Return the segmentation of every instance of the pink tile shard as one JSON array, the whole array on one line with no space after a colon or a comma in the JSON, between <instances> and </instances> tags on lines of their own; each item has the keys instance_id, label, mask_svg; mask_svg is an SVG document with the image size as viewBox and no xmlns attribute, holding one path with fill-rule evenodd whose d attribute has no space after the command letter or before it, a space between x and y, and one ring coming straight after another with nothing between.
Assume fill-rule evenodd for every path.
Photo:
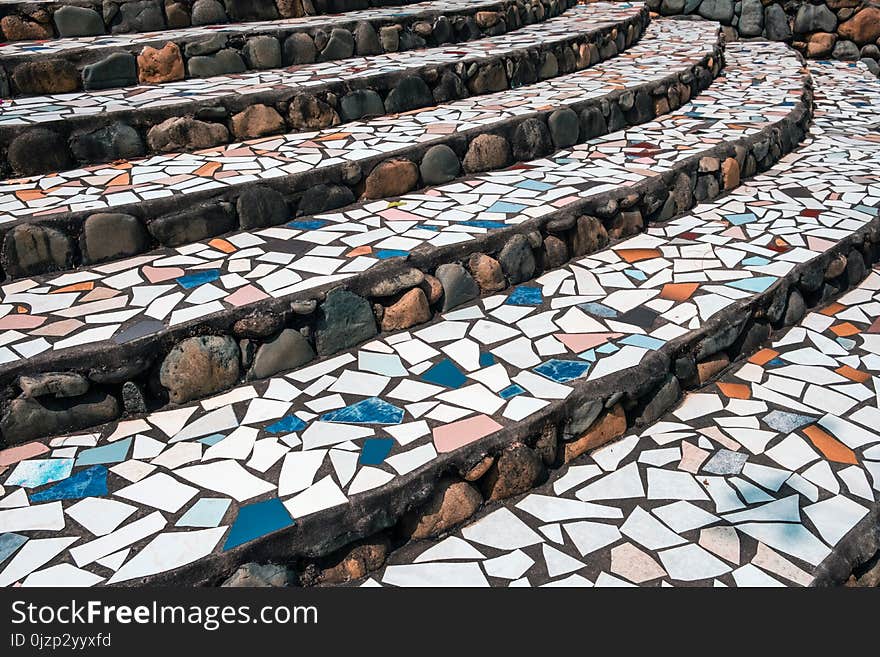
<instances>
[{"instance_id":1,"label":"pink tile shard","mask_svg":"<svg viewBox=\"0 0 880 657\"><path fill-rule=\"evenodd\" d=\"M501 425L488 416L483 414L438 427L433 430L433 437L436 450L440 453L449 452L480 439L503 428Z\"/></svg>"}]
</instances>

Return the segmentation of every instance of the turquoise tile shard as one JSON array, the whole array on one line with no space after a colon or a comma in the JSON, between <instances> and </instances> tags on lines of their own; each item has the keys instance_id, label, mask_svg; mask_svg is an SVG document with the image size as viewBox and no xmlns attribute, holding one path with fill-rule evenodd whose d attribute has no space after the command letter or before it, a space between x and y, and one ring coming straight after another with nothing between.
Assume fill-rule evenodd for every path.
<instances>
[{"instance_id":1,"label":"turquoise tile shard","mask_svg":"<svg viewBox=\"0 0 880 657\"><path fill-rule=\"evenodd\" d=\"M187 510L175 524L175 526L182 527L187 527L210 528L219 526L231 503L231 500L226 498L201 498L191 508Z\"/></svg>"},{"instance_id":2,"label":"turquoise tile shard","mask_svg":"<svg viewBox=\"0 0 880 657\"><path fill-rule=\"evenodd\" d=\"M268 534L294 525L294 521L279 498L274 498L240 507L235 521L232 526L223 549L229 550L255 539Z\"/></svg>"},{"instance_id":3,"label":"turquoise tile shard","mask_svg":"<svg viewBox=\"0 0 880 657\"><path fill-rule=\"evenodd\" d=\"M7 559L20 547L27 542L28 538L22 535L14 533L5 533L0 535L0 565Z\"/></svg>"},{"instance_id":4,"label":"turquoise tile shard","mask_svg":"<svg viewBox=\"0 0 880 657\"><path fill-rule=\"evenodd\" d=\"M357 424L384 424L389 425L402 423L404 410L376 397L371 397L360 402L328 412L321 417L321 421Z\"/></svg>"},{"instance_id":5,"label":"turquoise tile shard","mask_svg":"<svg viewBox=\"0 0 880 657\"><path fill-rule=\"evenodd\" d=\"M452 388L460 388L466 381L466 377L450 359L444 359L423 373L422 378L425 382Z\"/></svg>"},{"instance_id":6,"label":"turquoise tile shard","mask_svg":"<svg viewBox=\"0 0 880 657\"><path fill-rule=\"evenodd\" d=\"M31 502L45 502L70 499L78 499L88 497L102 497L108 495L107 480L107 468L102 465L96 465L80 471L52 486L44 490L34 493L30 496Z\"/></svg>"},{"instance_id":7,"label":"turquoise tile shard","mask_svg":"<svg viewBox=\"0 0 880 657\"><path fill-rule=\"evenodd\" d=\"M266 427L265 431L272 434L279 433L286 433L299 431L305 428L306 423L298 417L294 415L289 415L276 422Z\"/></svg>"},{"instance_id":8,"label":"turquoise tile shard","mask_svg":"<svg viewBox=\"0 0 880 657\"><path fill-rule=\"evenodd\" d=\"M537 306L541 304L543 300L541 289L537 287L518 286L509 296L506 301L507 305Z\"/></svg>"},{"instance_id":9,"label":"turquoise tile shard","mask_svg":"<svg viewBox=\"0 0 880 657\"><path fill-rule=\"evenodd\" d=\"M132 442L132 437L102 446L86 449L79 454L76 460L77 467L101 464L108 464L119 463L125 460Z\"/></svg>"},{"instance_id":10,"label":"turquoise tile shard","mask_svg":"<svg viewBox=\"0 0 880 657\"><path fill-rule=\"evenodd\" d=\"M394 443L394 439L370 439L365 441L359 459L359 463L363 465L378 465L382 463L388 455Z\"/></svg>"},{"instance_id":11,"label":"turquoise tile shard","mask_svg":"<svg viewBox=\"0 0 880 657\"><path fill-rule=\"evenodd\" d=\"M549 379L559 383L573 380L583 375L591 367L590 363L577 361L570 361L555 359L551 359L534 368L534 371Z\"/></svg>"},{"instance_id":12,"label":"turquoise tile shard","mask_svg":"<svg viewBox=\"0 0 880 657\"><path fill-rule=\"evenodd\" d=\"M73 459L34 459L20 462L4 483L7 486L18 486L26 488L34 488L67 478L71 473L73 466Z\"/></svg>"}]
</instances>

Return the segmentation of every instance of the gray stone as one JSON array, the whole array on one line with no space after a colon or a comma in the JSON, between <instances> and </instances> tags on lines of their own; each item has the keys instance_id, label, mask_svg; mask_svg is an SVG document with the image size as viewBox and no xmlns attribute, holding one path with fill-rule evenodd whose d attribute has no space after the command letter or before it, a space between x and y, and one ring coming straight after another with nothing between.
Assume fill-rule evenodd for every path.
<instances>
[{"instance_id":1,"label":"gray stone","mask_svg":"<svg viewBox=\"0 0 880 657\"><path fill-rule=\"evenodd\" d=\"M159 370L159 382L167 390L170 403L179 404L224 390L230 387L238 380L240 368L240 354L238 345L232 337L210 335L188 338L175 345L163 361Z\"/></svg>"},{"instance_id":2,"label":"gray stone","mask_svg":"<svg viewBox=\"0 0 880 657\"><path fill-rule=\"evenodd\" d=\"M287 567L275 564L267 564L263 565L251 562L243 565L231 576L220 585L224 587L240 588L265 587L288 587L293 585L296 579L294 573Z\"/></svg>"},{"instance_id":3,"label":"gray stone","mask_svg":"<svg viewBox=\"0 0 880 657\"><path fill-rule=\"evenodd\" d=\"M250 69L268 69L277 68L282 65L281 45L276 38L266 35L261 35L248 39L243 49L245 59Z\"/></svg>"},{"instance_id":4,"label":"gray stone","mask_svg":"<svg viewBox=\"0 0 880 657\"><path fill-rule=\"evenodd\" d=\"M130 415L146 413L148 409L144 392L141 386L132 381L126 381L121 388L123 406L125 413Z\"/></svg>"},{"instance_id":5,"label":"gray stone","mask_svg":"<svg viewBox=\"0 0 880 657\"><path fill-rule=\"evenodd\" d=\"M603 400L591 400L584 403L579 404L572 409L563 431L563 440L571 440L578 437L588 429L598 417L604 407Z\"/></svg>"},{"instance_id":6,"label":"gray stone","mask_svg":"<svg viewBox=\"0 0 880 657\"><path fill-rule=\"evenodd\" d=\"M733 0L702 0L698 9L698 13L706 19L719 21L724 24L730 24L734 14L734 5Z\"/></svg>"},{"instance_id":7,"label":"gray stone","mask_svg":"<svg viewBox=\"0 0 880 657\"><path fill-rule=\"evenodd\" d=\"M534 274L536 267L534 255L528 240L524 235L518 234L510 238L499 254L498 259L504 272L511 284L516 284L530 279Z\"/></svg>"},{"instance_id":8,"label":"gray stone","mask_svg":"<svg viewBox=\"0 0 880 657\"><path fill-rule=\"evenodd\" d=\"M859 60L869 69L872 74L880 76L880 65L876 59L869 57L864 57Z\"/></svg>"},{"instance_id":9,"label":"gray stone","mask_svg":"<svg viewBox=\"0 0 880 657\"><path fill-rule=\"evenodd\" d=\"M765 8L764 21L765 21L764 34L768 39L773 40L785 41L790 40L792 36L787 15L781 5L777 4L771 4Z\"/></svg>"},{"instance_id":10,"label":"gray stone","mask_svg":"<svg viewBox=\"0 0 880 657\"><path fill-rule=\"evenodd\" d=\"M536 118L531 118L524 121L517 126L513 136L513 156L516 161L527 161L537 159L553 151L553 143L548 129L544 122Z\"/></svg>"},{"instance_id":11,"label":"gray stone","mask_svg":"<svg viewBox=\"0 0 880 657\"><path fill-rule=\"evenodd\" d=\"M70 137L70 149L77 161L87 163L99 163L110 162L120 159L130 159L139 157L145 154L145 147L138 132L129 125L120 122L86 133L76 133Z\"/></svg>"},{"instance_id":12,"label":"gray stone","mask_svg":"<svg viewBox=\"0 0 880 657\"><path fill-rule=\"evenodd\" d=\"M371 89L359 89L349 93L342 97L339 106L342 120L346 122L355 121L365 117L382 116L385 112L385 107L379 94L375 91Z\"/></svg>"},{"instance_id":13,"label":"gray stone","mask_svg":"<svg viewBox=\"0 0 880 657\"><path fill-rule=\"evenodd\" d=\"M119 5L119 11L110 24L112 33L152 32L164 29L166 25L160 5L156 0L142 0L134 1L130 0Z\"/></svg>"},{"instance_id":14,"label":"gray stone","mask_svg":"<svg viewBox=\"0 0 880 657\"><path fill-rule=\"evenodd\" d=\"M24 397L44 397L49 396L57 398L66 398L79 396L85 394L89 388L89 381L83 376L74 372L48 372L27 376L21 376L18 381L18 385Z\"/></svg>"},{"instance_id":15,"label":"gray stone","mask_svg":"<svg viewBox=\"0 0 880 657\"><path fill-rule=\"evenodd\" d=\"M337 288L329 292L319 311L315 332L316 347L319 355L326 356L359 344L377 334L376 323L370 303L365 299L347 290Z\"/></svg>"},{"instance_id":16,"label":"gray stone","mask_svg":"<svg viewBox=\"0 0 880 657\"><path fill-rule=\"evenodd\" d=\"M467 95L467 89L458 76L449 71L444 71L434 88L432 94L435 102L439 104L452 100L463 98Z\"/></svg>"},{"instance_id":17,"label":"gray stone","mask_svg":"<svg viewBox=\"0 0 880 657\"><path fill-rule=\"evenodd\" d=\"M649 121L654 118L653 106L653 102L649 93L645 91L641 91L634 96L633 106L625 112L626 119L630 124L637 125Z\"/></svg>"},{"instance_id":18,"label":"gray stone","mask_svg":"<svg viewBox=\"0 0 880 657\"><path fill-rule=\"evenodd\" d=\"M493 61L489 63L478 67L468 80L467 85L471 93L475 95L481 95L501 91L508 88L508 81L505 68L502 62L498 61Z\"/></svg>"},{"instance_id":19,"label":"gray stone","mask_svg":"<svg viewBox=\"0 0 880 657\"><path fill-rule=\"evenodd\" d=\"M190 117L172 117L150 129L147 135L147 142L151 151L156 152L185 151L205 149L228 142L229 137L228 130L224 125L217 123L211 123L197 120Z\"/></svg>"},{"instance_id":20,"label":"gray stone","mask_svg":"<svg viewBox=\"0 0 880 657\"><path fill-rule=\"evenodd\" d=\"M186 209L157 218L150 222L147 227L154 239L164 246L176 246L197 241L234 230L236 226L233 208L230 203L206 203L188 207Z\"/></svg>"},{"instance_id":21,"label":"gray stone","mask_svg":"<svg viewBox=\"0 0 880 657\"><path fill-rule=\"evenodd\" d=\"M57 399L49 397L37 399L20 397L8 403L5 414L0 422L0 432L7 441L21 442L47 436L76 431L104 423L116 419L119 415L119 405L117 399L108 393L100 391L92 391L80 397Z\"/></svg>"},{"instance_id":22,"label":"gray stone","mask_svg":"<svg viewBox=\"0 0 880 657\"><path fill-rule=\"evenodd\" d=\"M279 192L266 186L248 186L239 196L236 202L236 207L240 227L245 230L281 224L291 218L291 214L284 196Z\"/></svg>"},{"instance_id":23,"label":"gray stone","mask_svg":"<svg viewBox=\"0 0 880 657\"><path fill-rule=\"evenodd\" d=\"M400 29L396 26L386 26L380 28L379 33L380 44L385 52L396 52L399 48L399 41Z\"/></svg>"},{"instance_id":24,"label":"gray stone","mask_svg":"<svg viewBox=\"0 0 880 657\"><path fill-rule=\"evenodd\" d=\"M569 108L564 108L552 112L548 118L548 126L553 143L556 149L561 149L576 144L579 136L579 119L577 113L573 110Z\"/></svg>"},{"instance_id":25,"label":"gray stone","mask_svg":"<svg viewBox=\"0 0 880 657\"><path fill-rule=\"evenodd\" d=\"M70 152L64 139L53 131L43 128L36 128L27 131L13 139L7 150L7 158L14 171L24 175L43 173L47 171L63 171L71 168L73 164Z\"/></svg>"},{"instance_id":26,"label":"gray stone","mask_svg":"<svg viewBox=\"0 0 880 657\"><path fill-rule=\"evenodd\" d=\"M192 7L191 21L194 26L224 23L228 22L228 17L222 4L217 0L196 0Z\"/></svg>"},{"instance_id":27,"label":"gray stone","mask_svg":"<svg viewBox=\"0 0 880 657\"><path fill-rule=\"evenodd\" d=\"M421 161L419 169L423 184L428 185L436 185L451 181L458 176L461 167L458 157L449 146L441 144L432 147L427 151Z\"/></svg>"},{"instance_id":28,"label":"gray stone","mask_svg":"<svg viewBox=\"0 0 880 657\"><path fill-rule=\"evenodd\" d=\"M228 14L231 20L238 22L257 21L270 21L278 18L278 13L275 4L272 0L223 0Z\"/></svg>"},{"instance_id":29,"label":"gray stone","mask_svg":"<svg viewBox=\"0 0 880 657\"><path fill-rule=\"evenodd\" d=\"M210 36L194 41L188 42L184 48L184 55L188 58L205 55L211 55L226 47L228 40L227 34L217 33Z\"/></svg>"},{"instance_id":30,"label":"gray stone","mask_svg":"<svg viewBox=\"0 0 880 657\"><path fill-rule=\"evenodd\" d=\"M287 37L284 42L283 49L283 65L288 66L298 64L304 64L313 63L317 57L317 50L313 40L308 34L302 33L294 33Z\"/></svg>"},{"instance_id":31,"label":"gray stone","mask_svg":"<svg viewBox=\"0 0 880 657\"><path fill-rule=\"evenodd\" d=\"M738 31L742 36L749 37L760 36L763 30L764 24L764 8L761 0L743 0L738 26Z\"/></svg>"},{"instance_id":32,"label":"gray stone","mask_svg":"<svg viewBox=\"0 0 880 657\"><path fill-rule=\"evenodd\" d=\"M72 240L65 234L51 227L32 224L21 224L8 231L3 242L3 262L6 273L12 277L21 277L54 270L70 268L73 264L73 256L74 252Z\"/></svg>"},{"instance_id":33,"label":"gray stone","mask_svg":"<svg viewBox=\"0 0 880 657\"><path fill-rule=\"evenodd\" d=\"M698 362L704 361L721 351L728 348L736 341L740 334L745 323L750 318L747 316L741 316L731 320L724 326L718 329L716 333L708 336L699 343L695 356Z\"/></svg>"},{"instance_id":34,"label":"gray stone","mask_svg":"<svg viewBox=\"0 0 880 657\"><path fill-rule=\"evenodd\" d=\"M824 266L819 263L806 268L799 278L799 282L804 291L811 293L819 289L824 281Z\"/></svg>"},{"instance_id":35,"label":"gray stone","mask_svg":"<svg viewBox=\"0 0 880 657\"><path fill-rule=\"evenodd\" d=\"M139 220L131 215L118 213L98 213L89 216L85 221L81 247L84 263L89 264L134 255L146 251L149 245L149 237L145 229Z\"/></svg>"},{"instance_id":36,"label":"gray stone","mask_svg":"<svg viewBox=\"0 0 880 657\"><path fill-rule=\"evenodd\" d=\"M372 285L368 292L368 296L373 297L387 297L395 295L403 291L420 285L424 279L424 274L421 270L413 268L409 268L392 275L383 278Z\"/></svg>"},{"instance_id":37,"label":"gray stone","mask_svg":"<svg viewBox=\"0 0 880 657\"><path fill-rule=\"evenodd\" d=\"M311 215L339 208L354 203L355 199L353 192L347 187L343 185L328 184L320 184L308 188L304 193L297 210L297 215Z\"/></svg>"},{"instance_id":38,"label":"gray stone","mask_svg":"<svg viewBox=\"0 0 880 657\"><path fill-rule=\"evenodd\" d=\"M257 351L251 368L248 374L248 379L260 379L267 378L279 372L289 370L300 366L312 360L315 356L314 350L305 337L295 329L285 329L276 337L260 346Z\"/></svg>"},{"instance_id":39,"label":"gray stone","mask_svg":"<svg viewBox=\"0 0 880 657\"><path fill-rule=\"evenodd\" d=\"M685 0L663 0L660 3L660 13L665 16L672 15L679 15L684 13L685 4Z\"/></svg>"},{"instance_id":40,"label":"gray stone","mask_svg":"<svg viewBox=\"0 0 880 657\"><path fill-rule=\"evenodd\" d=\"M865 277L867 270L864 258L860 252L854 248L846 258L846 269L845 271L848 287L854 287Z\"/></svg>"},{"instance_id":41,"label":"gray stone","mask_svg":"<svg viewBox=\"0 0 880 657\"><path fill-rule=\"evenodd\" d=\"M769 324L761 322L752 322L750 326L740 334L738 338L733 344L728 352L731 357L741 354L744 355L750 355L758 350L763 343L770 337L771 329Z\"/></svg>"},{"instance_id":42,"label":"gray stone","mask_svg":"<svg viewBox=\"0 0 880 657\"><path fill-rule=\"evenodd\" d=\"M853 61L859 58L859 48L854 42L846 40L838 40L832 52L832 56L836 59L848 61Z\"/></svg>"},{"instance_id":43,"label":"gray stone","mask_svg":"<svg viewBox=\"0 0 880 657\"><path fill-rule=\"evenodd\" d=\"M82 74L84 90L97 90L135 85L138 81L136 59L132 54L118 52L112 54L97 62L84 67Z\"/></svg>"},{"instance_id":44,"label":"gray stone","mask_svg":"<svg viewBox=\"0 0 880 657\"><path fill-rule=\"evenodd\" d=\"M192 57L187 63L188 70L190 77L196 77L200 78L211 77L233 73L241 73L247 70L246 65L237 51L228 48L219 51L213 55Z\"/></svg>"},{"instance_id":45,"label":"gray stone","mask_svg":"<svg viewBox=\"0 0 880 657\"><path fill-rule=\"evenodd\" d=\"M375 30L369 22L361 21L355 27L353 34L357 56L366 56L382 54L383 50L377 34Z\"/></svg>"},{"instance_id":46,"label":"gray stone","mask_svg":"<svg viewBox=\"0 0 880 657\"><path fill-rule=\"evenodd\" d=\"M323 62L349 58L353 55L355 46L352 34L347 30L339 28L335 28L331 31L329 39L326 45L321 51L318 60Z\"/></svg>"},{"instance_id":47,"label":"gray stone","mask_svg":"<svg viewBox=\"0 0 880 657\"><path fill-rule=\"evenodd\" d=\"M552 52L547 52L541 65L538 71L538 78L542 80L548 79L557 76L559 72L558 60Z\"/></svg>"},{"instance_id":48,"label":"gray stone","mask_svg":"<svg viewBox=\"0 0 880 657\"><path fill-rule=\"evenodd\" d=\"M606 134L608 130L605 118L600 108L596 107L590 107L581 111L579 116L580 128L580 132L584 139L589 139Z\"/></svg>"},{"instance_id":49,"label":"gray stone","mask_svg":"<svg viewBox=\"0 0 880 657\"><path fill-rule=\"evenodd\" d=\"M434 101L431 90L422 78L417 76L407 76L398 82L388 94L384 103L385 110L389 113L398 113L432 105Z\"/></svg>"},{"instance_id":50,"label":"gray stone","mask_svg":"<svg viewBox=\"0 0 880 657\"><path fill-rule=\"evenodd\" d=\"M53 20L59 37L77 37L101 35L105 33L105 29L102 17L95 11L88 8L69 5L58 8L53 14Z\"/></svg>"},{"instance_id":51,"label":"gray stone","mask_svg":"<svg viewBox=\"0 0 880 657\"><path fill-rule=\"evenodd\" d=\"M674 364L674 373L675 375L682 385L690 385L696 381L697 373L697 368L694 359L690 357L679 357Z\"/></svg>"},{"instance_id":52,"label":"gray stone","mask_svg":"<svg viewBox=\"0 0 880 657\"><path fill-rule=\"evenodd\" d=\"M837 25L837 16L824 4L815 5L813 4L802 4L798 10L795 18L794 29L795 33L829 32L833 32Z\"/></svg>"},{"instance_id":53,"label":"gray stone","mask_svg":"<svg viewBox=\"0 0 880 657\"><path fill-rule=\"evenodd\" d=\"M639 415L636 419L636 423L644 425L651 424L660 419L678 400L681 394L681 390L678 378L669 373L664 381L651 395L649 399L641 401L644 405Z\"/></svg>"},{"instance_id":54,"label":"gray stone","mask_svg":"<svg viewBox=\"0 0 880 657\"><path fill-rule=\"evenodd\" d=\"M462 265L455 263L445 263L436 268L435 276L440 282L443 289L444 297L441 312L446 312L479 296L479 288L476 282Z\"/></svg>"}]
</instances>

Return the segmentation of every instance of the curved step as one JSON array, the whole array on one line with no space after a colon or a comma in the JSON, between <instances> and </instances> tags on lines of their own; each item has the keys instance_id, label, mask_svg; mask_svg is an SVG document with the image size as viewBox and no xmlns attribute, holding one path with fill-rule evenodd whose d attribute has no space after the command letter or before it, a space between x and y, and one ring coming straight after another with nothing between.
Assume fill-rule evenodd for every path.
<instances>
[{"instance_id":1,"label":"curved step","mask_svg":"<svg viewBox=\"0 0 880 657\"><path fill-rule=\"evenodd\" d=\"M211 0L165 3L160 0L18 0L4 0L0 5L0 37L8 41L96 36L108 34L135 34L166 29L185 28L191 24L222 28L229 22L261 21L349 12L374 7L395 7L411 4L408 0Z\"/></svg>"},{"instance_id":2,"label":"curved step","mask_svg":"<svg viewBox=\"0 0 880 657\"><path fill-rule=\"evenodd\" d=\"M643 219L687 209L693 201L689 193L665 202L670 187L683 184L675 176L693 176L699 200L720 190L721 171L697 173L701 157L727 158L737 147L743 155L757 141L766 150L746 168L766 167L779 156L766 149L769 126L794 124L807 116L798 103L803 90L797 80L780 82L748 124L733 124L722 144L700 140L705 114L712 126L726 112L724 88L738 89L753 79L743 72L733 74L690 105L625 134L611 135L504 172L483 174L415 194L289 222L283 227L242 233L78 272L3 285L1 329L6 339L0 350L0 373L8 399L19 395L18 375L42 372L79 372L95 382L94 388L118 395L124 382L143 382L173 345L198 332L249 339L248 348L259 350L283 325L318 328L327 292L341 285L383 307L393 305L400 294L417 286L441 264L467 260L470 253L498 253L508 244L529 240L544 268L551 268L597 247L570 228L578 215L600 211L613 238L639 231ZM612 88L612 98L641 95L640 87L669 89L677 77L709 64L718 54L713 25L664 21L655 27L659 42L680 44L679 72L668 72L676 50L652 58L636 49L630 59L614 60L562 85L562 79L546 84L564 103L576 99L576 109L599 106ZM549 99L537 85L516 93L535 107L547 107ZM241 330L255 312L272 319L262 334ZM147 408L166 402L163 389L146 386ZM24 439L22 428L12 429L8 419L0 421L5 440ZM636 158L648 142L656 145L654 166ZM315 340L320 356L329 356L342 346ZM454 299L449 292L448 301L430 297L435 311L448 308ZM515 283L534 275L534 264L526 274L505 272ZM242 372L241 376L267 377L264 369ZM606 228L596 219L591 229L604 236ZM645 80L621 89L627 78L635 83L641 74ZM627 212L617 212L619 202L627 204ZM691 135L681 135L682 125L690 127ZM18 349L27 352L26 361L17 356ZM228 379L215 392L234 384ZM518 113L529 108L517 101ZM756 115L768 111L765 123ZM524 171L531 183L520 183Z\"/></svg>"},{"instance_id":3,"label":"curved step","mask_svg":"<svg viewBox=\"0 0 880 657\"><path fill-rule=\"evenodd\" d=\"M498 35L526 24L545 22L575 4L573 0L530 0L527 4L519 0L433 0L399 8L370 9L333 16L312 16L285 20L220 26L196 27L134 35L83 37L31 42L16 42L0 45L2 96L29 96L129 86L142 82L159 82L279 67L285 65L344 60L356 54L364 56L421 48ZM384 39L378 39L384 28Z\"/></svg>"},{"instance_id":4,"label":"curved step","mask_svg":"<svg viewBox=\"0 0 880 657\"><path fill-rule=\"evenodd\" d=\"M178 150L200 149L292 131L307 131L361 119L368 115L395 114L460 98L520 86L588 66L617 52L616 38L623 47L628 29L634 29L633 42L648 22L647 10L629 5L598 3L573 9L565 16L499 36L455 46L347 59L338 64L318 63L271 71L132 87L116 90L14 99L0 106L0 154L14 173L31 175L57 171L60 163L69 168ZM193 141L182 143L177 133L187 120L192 127ZM317 116L303 112L308 102L320 104L323 111ZM34 154L34 144L53 144L44 157ZM575 51L579 56L566 63L556 63Z\"/></svg>"},{"instance_id":5,"label":"curved step","mask_svg":"<svg viewBox=\"0 0 880 657\"><path fill-rule=\"evenodd\" d=\"M43 466L12 464L3 481L9 504L37 494L28 509L0 516L4 531L38 532L0 572L0 584L13 584L43 566L56 566L75 583L196 583L216 581L247 559L325 554L347 542L390 525L434 490L438 474L463 469L514 441L532 442L548 424L578 432L591 426L588 416L607 399L665 378L673 355L709 353L755 310L766 307L791 277L848 249L878 221L859 209L862 199L856 189L836 200L840 209L818 219L791 206L808 207L841 175L821 165L877 143L838 136L802 158L806 173L788 180L801 155L791 156L771 174L749 183L768 189L755 203L755 221L740 221L748 196L719 198L719 219L687 216L586 259L593 272L577 264L545 275L541 281L460 309L424 329L394 335L274 379L178 409L106 426L95 433L4 451L4 460L35 459L59 459ZM764 138L757 114L796 113L799 100L788 89L808 82L798 60L778 44L734 44L725 77L713 85L714 103L701 98L677 124L682 140L724 141L736 115L748 126L756 143ZM743 261L733 267L757 283L776 275L778 284L749 293L696 328L668 308L687 308L677 287L659 293L657 274L685 263L684 277L692 278L689 265L713 248L754 250L760 227L779 228L767 208L779 205L801 224L794 238L811 240L816 230L825 255L804 247L764 249L777 265L792 264L797 254L807 261L787 269ZM53 501L74 488L73 481L49 492L77 458L76 490L113 493L114 500L92 500L69 512L76 500ZM854 97L864 119L876 89L852 74L840 82L851 102ZM721 283L725 296L709 284L694 292L704 308L721 307L739 288ZM827 225L839 215L848 236L834 245L826 240ZM603 324L601 333L619 332L591 355L585 340L597 336L595 323ZM859 173L862 188L876 183L876 163L867 160ZM648 313L648 291L666 307ZM681 255L653 251L667 242L682 250ZM381 394L387 401L350 406ZM793 196L773 197L791 186L799 189ZM696 128L696 116L709 117L703 130ZM562 342L544 339L563 330ZM779 128L764 122L765 134Z\"/></svg>"}]
</instances>

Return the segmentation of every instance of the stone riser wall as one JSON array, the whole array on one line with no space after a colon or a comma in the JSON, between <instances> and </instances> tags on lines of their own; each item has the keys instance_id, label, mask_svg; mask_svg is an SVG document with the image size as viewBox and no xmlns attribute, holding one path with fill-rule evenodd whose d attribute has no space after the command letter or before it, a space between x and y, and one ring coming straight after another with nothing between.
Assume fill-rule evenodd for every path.
<instances>
[{"instance_id":1,"label":"stone riser wall","mask_svg":"<svg viewBox=\"0 0 880 657\"><path fill-rule=\"evenodd\" d=\"M689 14L720 22L732 38L761 38L789 43L807 57L821 59L862 60L874 74L880 75L880 4L871 0L786 0L782 2L775 0L647 0L648 8L664 16Z\"/></svg>"}]
</instances>

